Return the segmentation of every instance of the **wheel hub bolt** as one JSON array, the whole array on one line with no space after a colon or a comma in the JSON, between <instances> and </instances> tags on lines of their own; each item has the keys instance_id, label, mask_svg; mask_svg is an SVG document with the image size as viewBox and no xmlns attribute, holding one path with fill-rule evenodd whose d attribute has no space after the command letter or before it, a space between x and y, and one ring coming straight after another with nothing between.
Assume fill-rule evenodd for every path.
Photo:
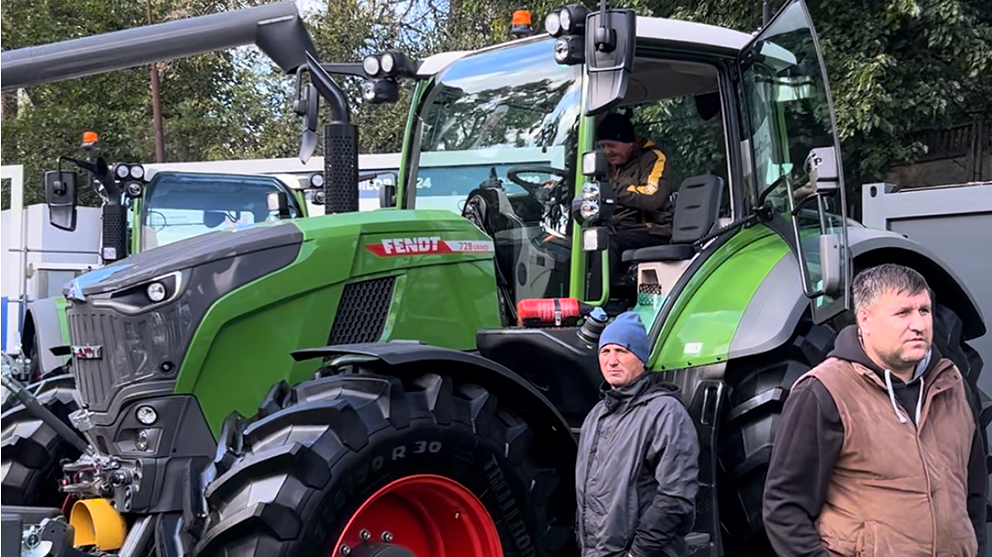
<instances>
[{"instance_id":1,"label":"wheel hub bolt","mask_svg":"<svg viewBox=\"0 0 992 557\"><path fill-rule=\"evenodd\" d=\"M371 537L370 531L366 529L362 529L359 534L362 540L364 541L368 541Z\"/></svg>"},{"instance_id":2,"label":"wheel hub bolt","mask_svg":"<svg viewBox=\"0 0 992 557\"><path fill-rule=\"evenodd\" d=\"M393 535L388 531L384 531L382 534L381 538L383 542L387 543L391 543L393 538Z\"/></svg>"},{"instance_id":3,"label":"wheel hub bolt","mask_svg":"<svg viewBox=\"0 0 992 557\"><path fill-rule=\"evenodd\" d=\"M342 544L339 550L340 554L344 556L345 556L349 555L351 551L350 547L344 544Z\"/></svg>"}]
</instances>

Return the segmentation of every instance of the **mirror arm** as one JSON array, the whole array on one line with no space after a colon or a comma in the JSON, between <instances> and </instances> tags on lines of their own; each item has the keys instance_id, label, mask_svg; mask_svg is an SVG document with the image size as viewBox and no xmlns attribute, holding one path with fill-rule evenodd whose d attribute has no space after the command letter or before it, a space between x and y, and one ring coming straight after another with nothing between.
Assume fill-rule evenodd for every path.
<instances>
[{"instance_id":1,"label":"mirror arm","mask_svg":"<svg viewBox=\"0 0 992 557\"><path fill-rule=\"evenodd\" d=\"M820 200L821 194L817 193L813 193L804 198L797 204L791 212L792 217L796 217L801 210L808 204L813 200Z\"/></svg>"},{"instance_id":2,"label":"mirror arm","mask_svg":"<svg viewBox=\"0 0 992 557\"><path fill-rule=\"evenodd\" d=\"M60 156L58 160L58 167L61 172L61 166L63 159L71 162L81 169L85 171L103 185L105 194L101 196L107 204L113 205L117 205L121 204L121 193L120 189L114 181L112 176L108 174L101 175L95 162L84 161L70 157Z\"/></svg>"}]
</instances>

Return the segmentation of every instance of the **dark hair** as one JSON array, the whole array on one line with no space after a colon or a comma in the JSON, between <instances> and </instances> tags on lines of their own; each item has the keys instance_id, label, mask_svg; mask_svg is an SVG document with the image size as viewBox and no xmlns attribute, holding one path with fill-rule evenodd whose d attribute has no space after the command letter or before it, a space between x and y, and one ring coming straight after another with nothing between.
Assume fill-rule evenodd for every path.
<instances>
[{"instance_id":1,"label":"dark hair","mask_svg":"<svg viewBox=\"0 0 992 557\"><path fill-rule=\"evenodd\" d=\"M885 291L914 295L926 290L932 296L925 278L914 269L902 265L888 263L866 269L858 273L853 282L852 289L855 310L871 307Z\"/></svg>"}]
</instances>

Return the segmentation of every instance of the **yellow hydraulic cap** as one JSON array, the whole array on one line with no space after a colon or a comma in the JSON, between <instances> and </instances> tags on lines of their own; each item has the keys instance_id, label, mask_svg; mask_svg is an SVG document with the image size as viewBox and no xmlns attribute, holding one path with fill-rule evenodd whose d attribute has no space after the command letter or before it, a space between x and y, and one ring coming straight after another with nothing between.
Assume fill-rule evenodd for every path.
<instances>
[{"instance_id":1,"label":"yellow hydraulic cap","mask_svg":"<svg viewBox=\"0 0 992 557\"><path fill-rule=\"evenodd\" d=\"M74 547L92 546L101 551L116 550L122 546L126 535L126 524L123 518L107 499L89 499L76 501L70 513L70 524L75 528Z\"/></svg>"}]
</instances>

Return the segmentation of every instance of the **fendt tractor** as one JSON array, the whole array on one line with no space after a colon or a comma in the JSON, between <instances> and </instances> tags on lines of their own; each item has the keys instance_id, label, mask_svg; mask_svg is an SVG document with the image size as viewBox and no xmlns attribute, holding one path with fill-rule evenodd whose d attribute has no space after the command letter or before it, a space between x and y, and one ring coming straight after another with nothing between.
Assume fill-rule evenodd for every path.
<instances>
[{"instance_id":1,"label":"fendt tractor","mask_svg":"<svg viewBox=\"0 0 992 557\"><path fill-rule=\"evenodd\" d=\"M108 264L141 251L221 228L230 228L277 218L296 218L308 215L305 191L313 185L297 177L193 172L159 171L139 163L121 163L110 165L99 154L97 133L85 132L82 144L84 158L59 157L59 169L45 172L44 185L52 226L74 232L76 223L79 174L73 170L63 169L75 167L84 172L83 184L92 186L101 201L102 232L98 255L102 264ZM62 371L67 358L50 353L50 348L68 345L64 297L23 300L24 308L20 330L20 349L15 366L22 379L36 380Z\"/></svg>"},{"instance_id":2,"label":"fendt tractor","mask_svg":"<svg viewBox=\"0 0 992 557\"><path fill-rule=\"evenodd\" d=\"M81 178L75 171L62 169L75 167L84 172L82 184L92 185L102 204L102 230L98 256L102 264L112 263L132 254L218 229L232 228L273 219L307 217L308 207L305 192L322 179L321 173L310 176L306 182L296 176L163 171L137 163L108 164L98 153L98 136L88 131L83 138L84 159L59 158L59 169L45 172L45 191L53 227L71 231L76 228L77 183ZM68 355L51 349L69 345L64 296L30 299L24 290L18 306L21 313L17 348L3 355L14 377L22 381L38 382L37 398L66 421L69 413L78 408L71 394L75 382L67 369ZM35 489L39 482L51 483L54 477L36 475L30 470L18 471L8 444L18 442L20 437L4 436L2 441L3 495L21 503L47 503L32 496L44 492ZM52 433L42 421L26 416L20 428L39 429ZM15 398L3 400L2 411L26 412ZM50 463L44 463L43 468L50 469Z\"/></svg>"},{"instance_id":3,"label":"fendt tractor","mask_svg":"<svg viewBox=\"0 0 992 557\"><path fill-rule=\"evenodd\" d=\"M316 148L320 99L328 106L324 135L326 215L206 234L141 253L73 280L65 289L77 410L67 426L7 377L4 383L50 427L44 437L20 425L26 414L3 415L3 436L14 437L12 464L59 481L31 487L64 499L60 508L4 508L4 543L29 555L368 556L386 557L574 555L576 437L583 417L598 399L597 337L611 315L626 308L640 312L653 342L647 367L678 384L700 439L700 487L694 531L685 539L692 555L770 555L761 521L761 493L777 419L792 382L825 356L838 329L851 321L849 290L852 272L884 262L906 263L925 275L936 294L936 342L974 386L982 361L964 341L985 334L985 323L961 281L939 258L901 235L867 229L846 219L845 189L830 94L814 30L803 0L794 0L755 35L690 22L638 17L626 10L565 5L548 15L545 34L534 35L521 23L514 41L471 52L448 52L416 61L392 50L355 64L322 64L292 3L275 4L1 54L6 89L254 42L286 72L296 73L305 159ZM615 201L594 135L598 120L611 110L630 111L640 133L664 149L676 189L672 243L618 254L625 269L611 277L607 222ZM366 102L395 101L401 85L414 87L397 187L381 189L381 210L357 212L357 133L335 74L364 77ZM461 153L467 164L511 165L524 147L547 153L548 166L521 165L481 183L447 184L451 196L422 207L415 187L421 158L435 152ZM989 423L989 398L974 391L982 425Z\"/></svg>"}]
</instances>

